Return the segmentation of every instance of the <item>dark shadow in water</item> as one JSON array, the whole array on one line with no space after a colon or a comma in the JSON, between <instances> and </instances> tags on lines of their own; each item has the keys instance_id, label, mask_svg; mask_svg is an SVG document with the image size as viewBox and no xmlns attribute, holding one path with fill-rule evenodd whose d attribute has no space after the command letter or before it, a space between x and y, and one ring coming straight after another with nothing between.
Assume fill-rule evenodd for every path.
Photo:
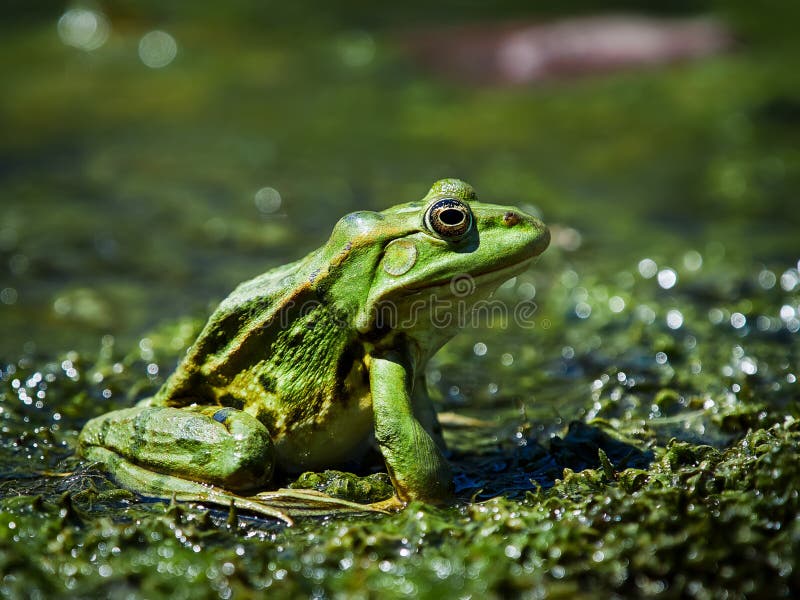
<instances>
[{"instance_id":1,"label":"dark shadow in water","mask_svg":"<svg viewBox=\"0 0 800 600\"><path fill-rule=\"evenodd\" d=\"M615 469L621 471L627 468L647 469L654 457L652 450L643 450L613 435L600 426L572 421L564 438L556 437L550 439L549 449L532 439L513 449L500 449L495 453L478 456L461 455L452 457L451 461L456 469L455 482L458 495L464 497L475 495L476 499L485 499L500 495L517 498L540 487L547 488L552 486L556 479L562 478L565 467L577 472L589 468L600 468L599 450L604 452Z\"/></svg>"}]
</instances>

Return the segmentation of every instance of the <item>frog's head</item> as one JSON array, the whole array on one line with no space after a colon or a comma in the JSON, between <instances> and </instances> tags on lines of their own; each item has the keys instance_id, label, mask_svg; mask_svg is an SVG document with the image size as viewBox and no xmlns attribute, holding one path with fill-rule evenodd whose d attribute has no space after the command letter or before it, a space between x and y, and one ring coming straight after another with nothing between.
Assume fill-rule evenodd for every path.
<instances>
[{"instance_id":1,"label":"frog's head","mask_svg":"<svg viewBox=\"0 0 800 600\"><path fill-rule=\"evenodd\" d=\"M436 183L421 201L398 205L381 212L359 212L348 215L339 222L327 246L329 265L337 264L339 298L346 289L350 300L358 303L354 326L361 333L388 329L403 330L412 337L426 336L434 329L446 329L433 337L446 339L453 335L459 322L454 318L445 326L449 302L453 311L469 309L477 302L484 299L502 283L526 269L549 244L549 231L540 220L513 207L478 202L474 189L466 183L455 179L444 179Z\"/></svg>"}]
</instances>

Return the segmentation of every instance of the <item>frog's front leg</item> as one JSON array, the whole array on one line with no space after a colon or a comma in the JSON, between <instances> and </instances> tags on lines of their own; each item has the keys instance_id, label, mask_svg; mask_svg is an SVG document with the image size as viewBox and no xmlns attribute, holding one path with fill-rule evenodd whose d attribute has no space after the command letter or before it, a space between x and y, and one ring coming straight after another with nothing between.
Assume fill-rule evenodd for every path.
<instances>
[{"instance_id":1,"label":"frog's front leg","mask_svg":"<svg viewBox=\"0 0 800 600\"><path fill-rule=\"evenodd\" d=\"M428 392L425 376L421 374L416 377L411 397L414 414L420 423L433 439L440 451L447 457L447 450L438 416Z\"/></svg>"},{"instance_id":2,"label":"frog's front leg","mask_svg":"<svg viewBox=\"0 0 800 600\"><path fill-rule=\"evenodd\" d=\"M274 464L274 455L270 436L265 426L249 414L235 409L212 406L177 408L154 406L137 406L132 408L114 411L93 419L86 424L79 437L80 452L86 458L100 462L118 479L129 478L125 485L145 494L163 495L170 490L159 490L163 476L218 486L236 492L263 489L271 480Z\"/></svg>"},{"instance_id":3,"label":"frog's front leg","mask_svg":"<svg viewBox=\"0 0 800 600\"><path fill-rule=\"evenodd\" d=\"M436 443L420 422L414 412L414 404L411 398L411 383L413 379L413 370L408 361L398 352L388 352L371 356L369 362L370 384L375 422L375 437L383 456L398 499L404 503L415 499L436 503L446 501L453 495L452 471Z\"/></svg>"}]
</instances>

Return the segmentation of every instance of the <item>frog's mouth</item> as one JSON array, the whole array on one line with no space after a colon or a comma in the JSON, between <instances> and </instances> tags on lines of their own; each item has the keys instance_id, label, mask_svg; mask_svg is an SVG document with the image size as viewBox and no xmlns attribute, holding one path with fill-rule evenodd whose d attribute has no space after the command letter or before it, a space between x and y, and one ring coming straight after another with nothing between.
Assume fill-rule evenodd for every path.
<instances>
[{"instance_id":1,"label":"frog's mouth","mask_svg":"<svg viewBox=\"0 0 800 600\"><path fill-rule=\"evenodd\" d=\"M490 291L493 284L498 286L503 282L516 276L528 269L539 256L538 255L526 257L521 261L479 273L472 273L466 272L457 274L445 279L429 282L424 285L412 286L405 288L412 295L417 293L439 289L447 289L447 296L464 297L476 292L485 291Z\"/></svg>"}]
</instances>

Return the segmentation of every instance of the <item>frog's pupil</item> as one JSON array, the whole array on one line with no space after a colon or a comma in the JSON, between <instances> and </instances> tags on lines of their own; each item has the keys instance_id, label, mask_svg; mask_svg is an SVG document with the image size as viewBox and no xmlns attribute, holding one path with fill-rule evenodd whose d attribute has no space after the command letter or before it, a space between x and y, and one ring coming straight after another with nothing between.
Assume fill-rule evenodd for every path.
<instances>
[{"instance_id":1,"label":"frog's pupil","mask_svg":"<svg viewBox=\"0 0 800 600\"><path fill-rule=\"evenodd\" d=\"M465 220L465 215L460 211L456 209L450 208L441 212L439 216L440 219L445 225L452 226L460 225L459 224Z\"/></svg>"},{"instance_id":2,"label":"frog's pupil","mask_svg":"<svg viewBox=\"0 0 800 600\"><path fill-rule=\"evenodd\" d=\"M454 239L463 235L469 230L471 223L471 216L468 207L456 199L446 198L438 201L431 206L426 215L425 220L428 228L445 238Z\"/></svg>"}]
</instances>

